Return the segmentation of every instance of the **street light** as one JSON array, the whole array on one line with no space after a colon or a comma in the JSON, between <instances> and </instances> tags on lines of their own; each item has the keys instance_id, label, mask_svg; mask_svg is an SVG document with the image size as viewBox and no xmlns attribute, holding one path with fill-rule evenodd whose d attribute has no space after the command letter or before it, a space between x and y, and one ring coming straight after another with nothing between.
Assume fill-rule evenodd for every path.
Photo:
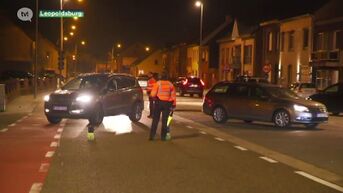
<instances>
[{"instance_id":1,"label":"street light","mask_svg":"<svg viewBox=\"0 0 343 193\"><path fill-rule=\"evenodd\" d=\"M74 36L74 32L70 32L70 34L69 32L70 36Z\"/></svg>"},{"instance_id":2,"label":"street light","mask_svg":"<svg viewBox=\"0 0 343 193\"><path fill-rule=\"evenodd\" d=\"M85 45L87 43L85 41L81 41L81 45Z\"/></svg>"},{"instance_id":3,"label":"street light","mask_svg":"<svg viewBox=\"0 0 343 193\"><path fill-rule=\"evenodd\" d=\"M117 48L121 48L122 45L119 43L117 44Z\"/></svg>"},{"instance_id":4,"label":"street light","mask_svg":"<svg viewBox=\"0 0 343 193\"><path fill-rule=\"evenodd\" d=\"M72 30L75 30L76 28L75 24L74 26L73 24L71 27Z\"/></svg>"},{"instance_id":5,"label":"street light","mask_svg":"<svg viewBox=\"0 0 343 193\"><path fill-rule=\"evenodd\" d=\"M201 69L202 65L201 64L201 52L202 44L203 28L203 14L204 6L202 2L200 1L196 1L195 4L196 7L200 7L200 32L199 37L200 35L199 40L199 50L198 67L198 74L200 78L202 74Z\"/></svg>"},{"instance_id":6,"label":"street light","mask_svg":"<svg viewBox=\"0 0 343 193\"><path fill-rule=\"evenodd\" d=\"M64 39L63 37L64 41L68 41L68 37L64 37Z\"/></svg>"},{"instance_id":7,"label":"street light","mask_svg":"<svg viewBox=\"0 0 343 193\"><path fill-rule=\"evenodd\" d=\"M145 49L146 52L149 52L150 50L149 46L148 48L147 46Z\"/></svg>"}]
</instances>

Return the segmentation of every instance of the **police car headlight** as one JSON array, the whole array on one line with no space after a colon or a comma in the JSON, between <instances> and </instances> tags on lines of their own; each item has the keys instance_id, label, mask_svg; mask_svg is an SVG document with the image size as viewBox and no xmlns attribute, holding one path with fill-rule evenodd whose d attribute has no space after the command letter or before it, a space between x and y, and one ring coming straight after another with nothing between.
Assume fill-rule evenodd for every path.
<instances>
[{"instance_id":1,"label":"police car headlight","mask_svg":"<svg viewBox=\"0 0 343 193\"><path fill-rule=\"evenodd\" d=\"M49 102L50 98L50 95L46 95L45 97L44 95L44 100L45 102Z\"/></svg>"},{"instance_id":2,"label":"police car headlight","mask_svg":"<svg viewBox=\"0 0 343 193\"><path fill-rule=\"evenodd\" d=\"M299 105L295 105L293 106L295 111L300 112L309 112L309 109L307 107Z\"/></svg>"},{"instance_id":3,"label":"police car headlight","mask_svg":"<svg viewBox=\"0 0 343 193\"><path fill-rule=\"evenodd\" d=\"M76 100L78 102L84 103L88 103L92 101L93 97L94 96L88 95L81 95L77 97Z\"/></svg>"}]
</instances>

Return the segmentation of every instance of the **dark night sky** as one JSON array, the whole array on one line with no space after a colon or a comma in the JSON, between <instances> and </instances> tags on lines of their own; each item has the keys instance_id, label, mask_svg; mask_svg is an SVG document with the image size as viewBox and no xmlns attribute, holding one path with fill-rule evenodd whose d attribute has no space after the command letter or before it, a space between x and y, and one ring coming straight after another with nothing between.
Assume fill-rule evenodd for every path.
<instances>
[{"instance_id":1,"label":"dark night sky","mask_svg":"<svg viewBox=\"0 0 343 193\"><path fill-rule=\"evenodd\" d=\"M65 5L65 9L83 9L85 12L85 18L75 22L70 19L66 21L66 27L73 23L78 26L77 33L77 38L88 40L87 50L99 58L105 58L113 43L120 41L125 46L129 45L136 42L140 42L156 48L162 47L168 43L174 43L194 41L198 39L200 10L194 7L194 0L90 0L86 0L81 4L77 3L77 0L70 0ZM289 0L285 1L269 0L204 0L204 33L212 30L218 25L224 21L226 15L231 15L240 19L247 23L252 23L278 17L294 16L314 10L328 0ZM35 23L25 23L16 19L16 12L19 8L27 6L34 9L34 0L1 0L0 9L5 10L13 20L24 28L33 28ZM40 29L41 33L52 41L57 43L59 31L59 19L40 19ZM40 9L59 9L59 0L40 0Z\"/></svg>"}]
</instances>

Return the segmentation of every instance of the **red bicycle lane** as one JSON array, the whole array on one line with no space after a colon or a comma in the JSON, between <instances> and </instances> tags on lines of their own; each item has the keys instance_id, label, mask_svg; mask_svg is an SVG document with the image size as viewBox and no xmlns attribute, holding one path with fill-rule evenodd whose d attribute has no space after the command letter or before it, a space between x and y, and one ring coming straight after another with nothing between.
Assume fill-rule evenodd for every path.
<instances>
[{"instance_id":1,"label":"red bicycle lane","mask_svg":"<svg viewBox=\"0 0 343 193\"><path fill-rule=\"evenodd\" d=\"M35 193L39 192L43 184L49 168L50 163L55 151L59 144L59 140L65 124L65 121L57 125L52 125L46 120L42 110L40 109L20 119L15 123L8 126L8 131L0 133L0 193Z\"/></svg>"}]
</instances>

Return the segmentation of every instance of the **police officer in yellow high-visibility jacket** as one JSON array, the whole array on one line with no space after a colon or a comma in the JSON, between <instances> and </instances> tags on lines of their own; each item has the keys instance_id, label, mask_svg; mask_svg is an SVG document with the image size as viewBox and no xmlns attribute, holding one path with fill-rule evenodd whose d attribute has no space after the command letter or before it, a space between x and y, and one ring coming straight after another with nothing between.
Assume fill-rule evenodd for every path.
<instances>
[{"instance_id":1,"label":"police officer in yellow high-visibility jacket","mask_svg":"<svg viewBox=\"0 0 343 193\"><path fill-rule=\"evenodd\" d=\"M168 81L168 77L166 74L162 74L161 80L157 81L154 85L150 95L152 96L150 97L155 97L156 99L153 115L153 119L151 127L150 136L149 140L154 140L156 133L157 128L161 113L162 111L162 121L161 138L162 140L166 140L167 128L167 123L168 117L172 109L176 107L176 93L175 88L172 83Z\"/></svg>"}]
</instances>

